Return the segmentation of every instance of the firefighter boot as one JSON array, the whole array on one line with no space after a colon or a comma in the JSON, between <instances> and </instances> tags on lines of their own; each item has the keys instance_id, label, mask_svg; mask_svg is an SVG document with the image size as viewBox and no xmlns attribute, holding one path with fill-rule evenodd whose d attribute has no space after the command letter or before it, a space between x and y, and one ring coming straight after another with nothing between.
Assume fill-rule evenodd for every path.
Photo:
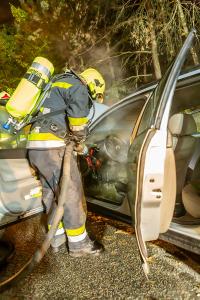
<instances>
[{"instance_id":1,"label":"firefighter boot","mask_svg":"<svg viewBox=\"0 0 200 300\"><path fill-rule=\"evenodd\" d=\"M86 234L86 236L83 240L74 242L73 240L73 242L69 240L69 236L68 239L69 255L73 257L79 257L88 255L92 255L97 256L104 251L104 249L103 245L96 241L92 241Z\"/></svg>"},{"instance_id":2,"label":"firefighter boot","mask_svg":"<svg viewBox=\"0 0 200 300\"><path fill-rule=\"evenodd\" d=\"M55 235L51 241L51 247L53 252L56 253L60 250L62 245L66 244L66 236L65 234L61 234L59 235Z\"/></svg>"},{"instance_id":3,"label":"firefighter boot","mask_svg":"<svg viewBox=\"0 0 200 300\"><path fill-rule=\"evenodd\" d=\"M52 240L51 241L51 247L53 252L56 253L60 250L62 245L65 244L66 244L66 236L65 231L63 227L62 223L61 221L56 232ZM51 225L48 225L48 229L50 230Z\"/></svg>"}]
</instances>

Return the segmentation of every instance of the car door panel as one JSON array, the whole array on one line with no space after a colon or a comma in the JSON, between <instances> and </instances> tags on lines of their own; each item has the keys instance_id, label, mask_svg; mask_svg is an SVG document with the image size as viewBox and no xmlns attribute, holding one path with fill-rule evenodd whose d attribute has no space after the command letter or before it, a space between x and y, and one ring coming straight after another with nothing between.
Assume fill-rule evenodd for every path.
<instances>
[{"instance_id":1,"label":"car door panel","mask_svg":"<svg viewBox=\"0 0 200 300\"><path fill-rule=\"evenodd\" d=\"M166 153L165 163L164 168L164 174L163 195L162 199L160 211L161 209L160 216L160 233L162 233L166 232L169 228L173 215L176 197L176 174L175 169L176 171L174 151L173 151L172 145L171 147L167 146Z\"/></svg>"},{"instance_id":2,"label":"car door panel","mask_svg":"<svg viewBox=\"0 0 200 300\"><path fill-rule=\"evenodd\" d=\"M177 79L188 52L192 44L195 34L195 30L192 30L187 38L174 63L169 68L151 96L142 114L141 121L137 128L133 131L134 137L130 138L132 142L129 150L128 159L128 169L129 183L128 196L131 209L132 217L135 222L135 227L136 235L145 273L147 274L149 270L148 265L148 256L145 242L157 239L160 233L168 229L173 213L176 192L175 185L169 186L175 178L175 167L174 156L172 148L168 141L169 134L167 129L170 110ZM168 162L170 165L172 175L169 181L164 178L168 173ZM169 195L166 190L171 188L171 198L168 204Z\"/></svg>"},{"instance_id":3,"label":"car door panel","mask_svg":"<svg viewBox=\"0 0 200 300\"><path fill-rule=\"evenodd\" d=\"M159 235L160 227L160 217L159 212L156 212L156 210L160 210L160 207L162 198L163 176L164 169L165 151L165 146L164 142L160 144L161 139L165 140L165 132L160 131L156 131L155 134L150 130L147 137L150 141L147 147L147 141L145 141L141 155L141 166L144 170L142 176L143 177L142 184L142 188L141 201L139 201L139 197L135 197L137 198L136 205L141 202L140 210L141 216L141 226L142 234L146 242L147 241L157 239ZM155 216L152 220L152 213ZM153 212L149 213L150 210L153 210ZM138 211L137 215L140 213ZM151 224L151 226L148 225Z\"/></svg>"}]
</instances>

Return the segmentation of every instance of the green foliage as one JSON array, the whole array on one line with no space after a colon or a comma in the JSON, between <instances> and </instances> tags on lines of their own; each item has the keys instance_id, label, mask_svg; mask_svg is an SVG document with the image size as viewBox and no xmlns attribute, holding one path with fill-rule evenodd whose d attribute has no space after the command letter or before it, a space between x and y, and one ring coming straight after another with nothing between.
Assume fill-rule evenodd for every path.
<instances>
[{"instance_id":1,"label":"green foliage","mask_svg":"<svg viewBox=\"0 0 200 300\"><path fill-rule=\"evenodd\" d=\"M72 0L68 3L65 1L52 0L34 1L20 1L22 8L17 8L11 5L11 9L14 19L14 23L11 27L5 26L0 31L0 41L3 46L0 56L0 62L3 67L0 72L0 89L15 88L20 79L36 56L43 56L49 59L54 65L57 72L62 72L66 66L72 67L79 71L86 66L85 62L79 54L87 48L90 44L95 42L97 37L87 31L89 25L91 31L94 22L87 19L88 13L90 9L88 0L84 2L80 1L77 2ZM92 19L96 17L92 14L88 17Z\"/></svg>"},{"instance_id":2,"label":"green foliage","mask_svg":"<svg viewBox=\"0 0 200 300\"><path fill-rule=\"evenodd\" d=\"M20 5L16 7L11 4L11 9L15 22L11 25L7 25L0 29L0 43L1 47L0 58L0 63L2 67L0 71L0 90L14 89L21 78L33 60L37 56L43 56L47 58L54 64L56 73L62 72L65 67L72 68L78 73L87 67L96 67L105 77L106 81L108 102L115 102L120 98L124 96L140 84L152 81L155 77L155 63L153 59L153 41L157 45L157 59L163 73L180 48L185 38L186 34L183 20L188 30L193 26L198 29L200 25L200 5L193 1L145 0L138 1L134 0L96 0L91 4L91 0L19 0ZM184 18L181 19L178 4L182 7ZM151 39L154 32L155 40Z\"/></svg>"},{"instance_id":3,"label":"green foliage","mask_svg":"<svg viewBox=\"0 0 200 300\"><path fill-rule=\"evenodd\" d=\"M5 25L0 31L0 42L1 46L0 57L0 63L2 67L0 70L0 90L6 90L10 92L13 92L23 75L35 57L42 55L47 56L48 50L48 43L47 38L43 36L41 37L38 31L38 29L34 31L27 25L30 21L30 18L26 12L19 8L15 8L14 6L11 6L12 11L15 22L13 25Z\"/></svg>"},{"instance_id":4,"label":"green foliage","mask_svg":"<svg viewBox=\"0 0 200 300\"><path fill-rule=\"evenodd\" d=\"M15 6L11 4L10 7L11 5L11 11L14 18L17 24L18 22L19 24L26 21L28 19L28 15L24 10L20 8L16 8Z\"/></svg>"}]
</instances>

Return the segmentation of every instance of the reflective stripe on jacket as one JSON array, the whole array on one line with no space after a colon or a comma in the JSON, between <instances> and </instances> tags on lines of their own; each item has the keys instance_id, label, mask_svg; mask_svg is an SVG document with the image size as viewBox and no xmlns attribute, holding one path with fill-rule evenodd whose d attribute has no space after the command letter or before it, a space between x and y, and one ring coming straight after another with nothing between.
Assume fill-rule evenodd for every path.
<instances>
[{"instance_id":1,"label":"reflective stripe on jacket","mask_svg":"<svg viewBox=\"0 0 200 300\"><path fill-rule=\"evenodd\" d=\"M27 143L26 148L30 149L41 148L41 149L46 148L53 148L62 147L65 145L64 140L50 133L41 133L32 131L30 134L29 134Z\"/></svg>"}]
</instances>

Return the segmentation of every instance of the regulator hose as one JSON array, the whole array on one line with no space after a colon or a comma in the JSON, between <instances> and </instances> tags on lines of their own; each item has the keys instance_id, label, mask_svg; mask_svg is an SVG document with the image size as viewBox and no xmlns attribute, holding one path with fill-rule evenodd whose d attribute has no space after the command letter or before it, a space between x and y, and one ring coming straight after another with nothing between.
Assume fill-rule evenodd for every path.
<instances>
[{"instance_id":1,"label":"regulator hose","mask_svg":"<svg viewBox=\"0 0 200 300\"><path fill-rule=\"evenodd\" d=\"M65 199L67 199L68 186L70 175L70 166L71 158L73 154L74 142L70 141L65 148L63 164L63 170L61 180L61 186L54 218L51 227L46 236L41 246L37 249L33 255L28 261L20 270L10 277L4 281L0 282L0 291L4 290L10 286L11 284L15 284L19 279L27 275L32 271L35 266L39 263L47 251L50 245L51 241L54 236L57 229L58 225L62 219L64 213L64 209Z\"/></svg>"}]
</instances>

